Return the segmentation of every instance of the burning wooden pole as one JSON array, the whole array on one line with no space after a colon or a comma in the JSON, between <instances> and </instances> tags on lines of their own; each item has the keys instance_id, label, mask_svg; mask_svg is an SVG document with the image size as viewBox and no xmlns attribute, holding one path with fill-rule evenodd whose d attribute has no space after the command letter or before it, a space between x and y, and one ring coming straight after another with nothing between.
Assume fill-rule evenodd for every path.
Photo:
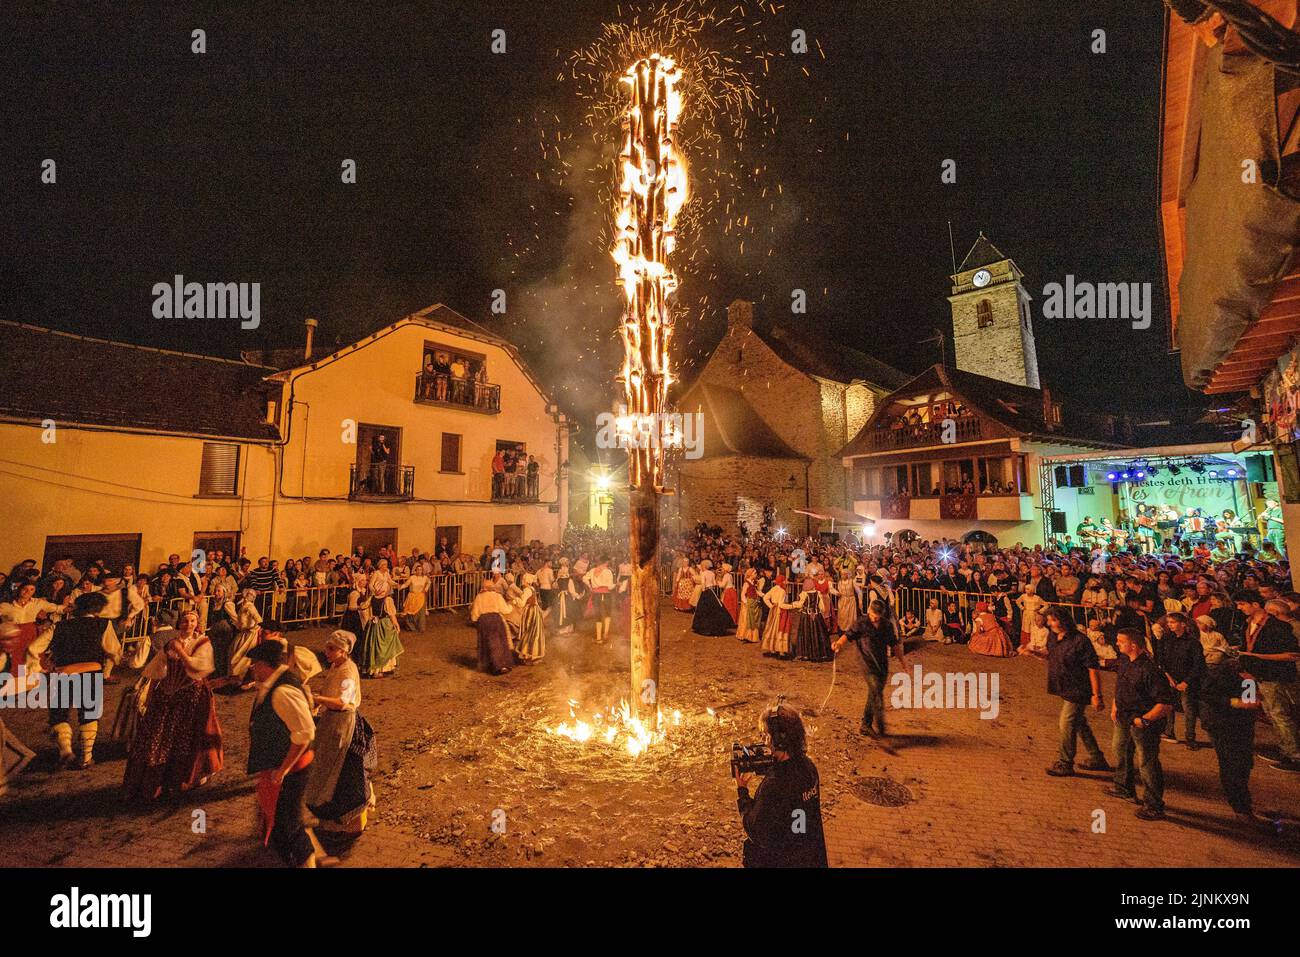
<instances>
[{"instance_id":1,"label":"burning wooden pole","mask_svg":"<svg viewBox=\"0 0 1300 957\"><path fill-rule=\"evenodd\" d=\"M627 409L619 431L627 442L629 458L629 510L631 549L631 704L646 720L657 720L659 689L659 499L665 484L664 425L670 376L668 347L673 325L669 301L678 284L667 260L675 242L674 224L687 194L685 167L676 150L675 136L682 98L676 88L679 75L673 60L654 54L633 64L622 79L631 94L623 122L624 146L619 158L621 167L613 253L626 298L621 329L626 354L620 377Z\"/></svg>"}]
</instances>

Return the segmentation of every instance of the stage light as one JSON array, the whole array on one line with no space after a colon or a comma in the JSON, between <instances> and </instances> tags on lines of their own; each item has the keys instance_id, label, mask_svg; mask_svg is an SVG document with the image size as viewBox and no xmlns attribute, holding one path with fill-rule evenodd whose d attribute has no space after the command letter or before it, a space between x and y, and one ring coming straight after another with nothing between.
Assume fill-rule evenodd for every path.
<instances>
[{"instance_id":1,"label":"stage light","mask_svg":"<svg viewBox=\"0 0 1300 957\"><path fill-rule=\"evenodd\" d=\"M1188 466L1193 473L1198 474L1203 474L1206 470L1205 462L1197 461L1189 464Z\"/></svg>"},{"instance_id":2,"label":"stage light","mask_svg":"<svg viewBox=\"0 0 1300 957\"><path fill-rule=\"evenodd\" d=\"M1151 478L1155 478L1160 471L1159 467L1155 466L1150 466L1148 472L1148 473Z\"/></svg>"},{"instance_id":3,"label":"stage light","mask_svg":"<svg viewBox=\"0 0 1300 957\"><path fill-rule=\"evenodd\" d=\"M1178 465L1174 464L1169 464L1169 471L1171 476L1176 476L1181 473L1181 469Z\"/></svg>"},{"instance_id":4,"label":"stage light","mask_svg":"<svg viewBox=\"0 0 1300 957\"><path fill-rule=\"evenodd\" d=\"M1118 477L1117 473L1113 472L1108 472L1106 476L1108 481L1113 482L1117 481Z\"/></svg>"},{"instance_id":5,"label":"stage light","mask_svg":"<svg viewBox=\"0 0 1300 957\"><path fill-rule=\"evenodd\" d=\"M1126 471L1121 474L1121 478L1126 481L1130 479L1130 472Z\"/></svg>"},{"instance_id":6,"label":"stage light","mask_svg":"<svg viewBox=\"0 0 1300 957\"><path fill-rule=\"evenodd\" d=\"M1238 477L1239 473L1238 469L1234 468L1230 468L1226 470L1226 475L1230 478L1234 478Z\"/></svg>"},{"instance_id":7,"label":"stage light","mask_svg":"<svg viewBox=\"0 0 1300 957\"><path fill-rule=\"evenodd\" d=\"M1207 475L1211 478L1217 478L1218 474L1217 470L1210 470Z\"/></svg>"},{"instance_id":8,"label":"stage light","mask_svg":"<svg viewBox=\"0 0 1300 957\"><path fill-rule=\"evenodd\" d=\"M1139 469L1136 473L1136 478L1140 480L1147 478L1147 472L1143 469Z\"/></svg>"}]
</instances>

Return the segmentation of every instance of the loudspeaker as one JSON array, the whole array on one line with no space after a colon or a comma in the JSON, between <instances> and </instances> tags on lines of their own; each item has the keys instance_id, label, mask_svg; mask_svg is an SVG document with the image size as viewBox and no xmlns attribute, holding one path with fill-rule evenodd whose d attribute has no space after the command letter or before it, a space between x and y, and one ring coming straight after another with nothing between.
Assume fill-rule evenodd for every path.
<instances>
[{"instance_id":1,"label":"loudspeaker","mask_svg":"<svg viewBox=\"0 0 1300 957\"><path fill-rule=\"evenodd\" d=\"M1053 510L1050 514L1050 528L1052 534L1063 534L1067 533L1066 515L1065 511Z\"/></svg>"},{"instance_id":2,"label":"loudspeaker","mask_svg":"<svg viewBox=\"0 0 1300 957\"><path fill-rule=\"evenodd\" d=\"M1055 466L1054 473L1054 483L1056 488L1069 487L1069 476L1067 467L1063 465Z\"/></svg>"},{"instance_id":3,"label":"loudspeaker","mask_svg":"<svg viewBox=\"0 0 1300 957\"><path fill-rule=\"evenodd\" d=\"M1251 455L1246 458L1246 475L1249 481L1256 482L1271 482L1276 480L1273 458L1271 455Z\"/></svg>"},{"instance_id":4,"label":"loudspeaker","mask_svg":"<svg viewBox=\"0 0 1300 957\"><path fill-rule=\"evenodd\" d=\"M1082 465L1074 465L1069 467L1069 485L1072 487L1082 487L1087 485L1086 468Z\"/></svg>"}]
</instances>

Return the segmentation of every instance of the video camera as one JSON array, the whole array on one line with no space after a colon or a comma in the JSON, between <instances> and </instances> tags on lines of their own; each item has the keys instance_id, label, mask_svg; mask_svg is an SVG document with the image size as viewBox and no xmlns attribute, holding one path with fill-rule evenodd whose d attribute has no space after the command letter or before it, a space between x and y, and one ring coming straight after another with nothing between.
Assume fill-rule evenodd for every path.
<instances>
[{"instance_id":1,"label":"video camera","mask_svg":"<svg viewBox=\"0 0 1300 957\"><path fill-rule=\"evenodd\" d=\"M775 758L768 744L758 743L745 745L734 741L732 747L731 766L732 776L749 773L760 775L767 775L775 764Z\"/></svg>"}]
</instances>

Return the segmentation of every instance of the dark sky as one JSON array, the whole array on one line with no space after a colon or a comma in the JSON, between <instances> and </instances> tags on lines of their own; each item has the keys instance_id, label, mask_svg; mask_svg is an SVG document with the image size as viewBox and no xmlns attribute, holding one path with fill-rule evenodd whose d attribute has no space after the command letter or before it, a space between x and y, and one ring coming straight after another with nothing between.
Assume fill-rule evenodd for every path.
<instances>
[{"instance_id":1,"label":"dark sky","mask_svg":"<svg viewBox=\"0 0 1300 957\"><path fill-rule=\"evenodd\" d=\"M594 200L579 176L559 180L537 146L539 115L573 129L587 106L558 77L568 56L619 15L613 2L526 2L313 5L291 13L276 4L168 5L161 11L8 2L0 15L6 85L0 131L2 316L87 334L223 355L256 345L298 343L304 316L318 316L325 342L345 342L438 300L515 339L571 409L609 407L618 300L612 266L593 237ZM745 247L705 230L682 291L696 307L682 324L678 353L686 363L708 353L722 330L724 303L741 296L788 315L791 288L809 291L809 322L910 372L937 361L937 349L919 344L948 316L949 220L960 258L982 228L1028 275L1044 381L1062 392L1114 406L1187 403L1168 340L1157 214L1158 90L1163 21L1160 3L1117 0L1072 4L1034 0L816 0L790 3L766 21L765 42L788 53L791 29L802 28L824 53L774 59L759 88L779 117L775 132L744 145L765 167L761 185L781 190L778 204L745 197L763 228ZM1069 274L1096 282L1152 282L1156 322L1142 333L1119 321L1046 320L1040 315L1042 287ZM262 328L243 333L234 322L153 319L151 286L178 273L197 281L256 281L262 283ZM58 185L39 184L40 161L58 160ZM341 159L358 161L358 185L340 183ZM492 317L488 297L505 288L510 312ZM939 182L944 158L958 160L958 184ZM208 53L190 53L190 30L206 29ZM490 53L490 33L507 32L507 54ZM1088 49L1096 28L1106 30L1106 54Z\"/></svg>"}]
</instances>

